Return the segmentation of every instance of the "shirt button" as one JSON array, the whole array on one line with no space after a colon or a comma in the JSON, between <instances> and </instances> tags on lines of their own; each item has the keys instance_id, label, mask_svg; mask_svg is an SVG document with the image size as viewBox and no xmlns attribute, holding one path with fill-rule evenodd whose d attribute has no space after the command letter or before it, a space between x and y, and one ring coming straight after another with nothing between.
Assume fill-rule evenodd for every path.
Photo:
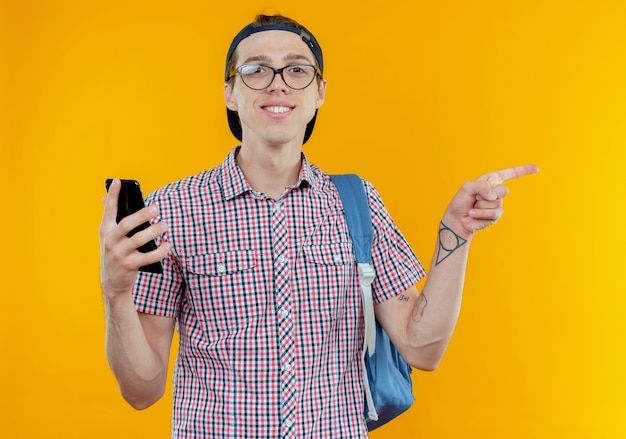
<instances>
[{"instance_id":1,"label":"shirt button","mask_svg":"<svg viewBox=\"0 0 626 439\"><path fill-rule=\"evenodd\" d=\"M283 369L285 372L289 372L292 368L293 367L289 364L288 364L284 366Z\"/></svg>"},{"instance_id":2,"label":"shirt button","mask_svg":"<svg viewBox=\"0 0 626 439\"><path fill-rule=\"evenodd\" d=\"M336 263L337 263L341 262L341 256L339 254L335 254L333 258Z\"/></svg>"},{"instance_id":3,"label":"shirt button","mask_svg":"<svg viewBox=\"0 0 626 439\"><path fill-rule=\"evenodd\" d=\"M285 263L287 261L287 257L283 255L282 255L278 258L278 262L281 263Z\"/></svg>"},{"instance_id":4,"label":"shirt button","mask_svg":"<svg viewBox=\"0 0 626 439\"><path fill-rule=\"evenodd\" d=\"M291 419L290 419L286 421L285 424L288 428L292 427L294 423Z\"/></svg>"},{"instance_id":5,"label":"shirt button","mask_svg":"<svg viewBox=\"0 0 626 439\"><path fill-rule=\"evenodd\" d=\"M224 264L219 264L217 267L217 271L220 273L224 273L226 270L226 268Z\"/></svg>"},{"instance_id":6,"label":"shirt button","mask_svg":"<svg viewBox=\"0 0 626 439\"><path fill-rule=\"evenodd\" d=\"M284 318L286 318L289 314L289 312L287 310L283 309L280 311L280 315Z\"/></svg>"}]
</instances>

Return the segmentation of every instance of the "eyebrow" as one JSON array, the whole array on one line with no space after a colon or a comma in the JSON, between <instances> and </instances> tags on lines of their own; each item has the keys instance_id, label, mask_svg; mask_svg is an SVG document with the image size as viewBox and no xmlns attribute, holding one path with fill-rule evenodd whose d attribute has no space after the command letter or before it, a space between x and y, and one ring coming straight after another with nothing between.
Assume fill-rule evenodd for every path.
<instances>
[{"instance_id":1,"label":"eyebrow","mask_svg":"<svg viewBox=\"0 0 626 439\"><path fill-rule=\"evenodd\" d=\"M294 53L291 53L284 56L281 60L288 61L306 61L307 63L311 63L311 60L307 57L303 55ZM252 56L245 59L244 64L255 62L268 62L272 61L271 57L264 55L258 55L256 56Z\"/></svg>"}]
</instances>

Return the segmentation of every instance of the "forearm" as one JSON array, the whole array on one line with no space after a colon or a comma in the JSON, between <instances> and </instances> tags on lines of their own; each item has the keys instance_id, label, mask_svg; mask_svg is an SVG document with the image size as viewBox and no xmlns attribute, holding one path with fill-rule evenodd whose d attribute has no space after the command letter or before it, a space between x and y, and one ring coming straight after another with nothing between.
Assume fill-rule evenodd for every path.
<instances>
[{"instance_id":1,"label":"forearm","mask_svg":"<svg viewBox=\"0 0 626 439\"><path fill-rule=\"evenodd\" d=\"M129 294L109 299L105 294L106 320L106 355L110 366L117 380L124 398L134 407L138 409L146 408L158 400L163 395L167 373L167 366L159 357L148 341L137 312L133 303L132 296Z\"/></svg>"},{"instance_id":2,"label":"forearm","mask_svg":"<svg viewBox=\"0 0 626 439\"><path fill-rule=\"evenodd\" d=\"M406 360L414 366L422 369L431 370L437 367L452 336L460 311L470 243L476 232L492 225L498 221L503 213L502 200L508 193L508 188L502 185L502 181L538 172L536 165L524 165L486 174L474 181L467 181L453 198L447 208L439 228L435 254L428 278L420 296L413 287L400 297L401 301L387 306L382 306L379 312L384 318L387 327L391 328Z\"/></svg>"},{"instance_id":3,"label":"forearm","mask_svg":"<svg viewBox=\"0 0 626 439\"><path fill-rule=\"evenodd\" d=\"M414 304L408 324L408 331L410 343L420 368L428 370L436 368L444 354L453 333L460 312L464 282L471 238L463 238L448 226L446 217L440 224L435 251L428 278L420 295Z\"/></svg>"}]
</instances>

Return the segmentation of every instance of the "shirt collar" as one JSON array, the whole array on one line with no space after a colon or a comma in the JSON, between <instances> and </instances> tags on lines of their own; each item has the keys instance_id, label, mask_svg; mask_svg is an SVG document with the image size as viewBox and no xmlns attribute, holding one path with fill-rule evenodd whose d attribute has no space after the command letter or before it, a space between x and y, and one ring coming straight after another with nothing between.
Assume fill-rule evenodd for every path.
<instances>
[{"instance_id":1,"label":"shirt collar","mask_svg":"<svg viewBox=\"0 0 626 439\"><path fill-rule=\"evenodd\" d=\"M236 157L240 149L239 145L231 151L222 164L221 171L223 195L227 201L247 192L254 192L244 176L236 160ZM318 190L318 179L313 170L311 165L307 161L306 156L302 152L302 165L299 173L298 182L290 188L294 189L304 187L308 185L316 191Z\"/></svg>"}]
</instances>

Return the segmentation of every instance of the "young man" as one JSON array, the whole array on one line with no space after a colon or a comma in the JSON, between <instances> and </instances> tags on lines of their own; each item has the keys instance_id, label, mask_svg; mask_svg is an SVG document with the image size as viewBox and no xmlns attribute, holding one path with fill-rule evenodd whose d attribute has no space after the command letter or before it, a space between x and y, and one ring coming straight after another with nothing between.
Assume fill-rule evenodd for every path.
<instances>
[{"instance_id":1,"label":"young man","mask_svg":"<svg viewBox=\"0 0 626 439\"><path fill-rule=\"evenodd\" d=\"M159 189L148 197L149 207L115 224L120 181L113 182L107 196L101 228L101 281L106 306L107 356L125 399L138 410L149 406L162 396L168 373L168 359L175 326L181 336L176 368L172 436L176 438L243 437L308 437L313 438L368 437L364 418L361 354L363 338L363 319L356 266L339 196L328 176L307 161L301 149L311 133L326 90L321 49L311 33L292 20L278 16L260 16L236 36L228 53L224 92L231 131L241 142L218 167ZM508 192L502 181L537 171L533 165L492 173L465 184L451 201L440 224L434 261L421 295L414 286L425 271L396 227L373 186L365 181L374 227L373 258L377 277L372 285L377 318L405 359L416 368L431 370L437 367L452 334L459 311L468 250L475 232L496 222L502 213L502 199ZM162 259L164 274L138 273L138 267ZM160 247L151 253L139 253L136 248L154 237ZM148 219L152 226L128 239L126 233Z\"/></svg>"}]
</instances>

